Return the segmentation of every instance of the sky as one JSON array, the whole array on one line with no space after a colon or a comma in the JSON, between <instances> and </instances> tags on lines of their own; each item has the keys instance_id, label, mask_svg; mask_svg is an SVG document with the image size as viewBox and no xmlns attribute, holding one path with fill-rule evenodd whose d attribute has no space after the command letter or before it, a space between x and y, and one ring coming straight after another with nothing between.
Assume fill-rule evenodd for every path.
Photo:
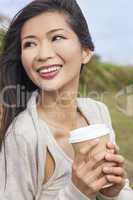
<instances>
[{"instance_id":1,"label":"sky","mask_svg":"<svg viewBox=\"0 0 133 200\"><path fill-rule=\"evenodd\" d=\"M95 45L95 53L101 57L102 61L114 63L124 65L133 65L133 21L132 23L133 15L132 9L133 7L133 0L77 0L77 1L83 12L88 23L89 28L92 36L93 41ZM0 0L0 13L6 14L12 18L16 12L25 6L31 0Z\"/></svg>"}]
</instances>

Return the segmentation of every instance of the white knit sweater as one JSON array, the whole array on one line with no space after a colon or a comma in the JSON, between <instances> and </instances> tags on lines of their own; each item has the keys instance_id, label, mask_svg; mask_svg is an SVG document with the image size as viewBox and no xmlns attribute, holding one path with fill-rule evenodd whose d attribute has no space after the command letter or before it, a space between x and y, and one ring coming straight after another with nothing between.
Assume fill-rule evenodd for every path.
<instances>
[{"instance_id":1,"label":"white knit sweater","mask_svg":"<svg viewBox=\"0 0 133 200\"><path fill-rule=\"evenodd\" d=\"M5 146L5 152L4 151L4 146L0 155L0 200L46 200L87 200L88 198L75 187L71 180L71 163L63 151L51 137L49 128L45 122L42 125L39 119L36 108L36 103L37 91L35 91L28 102L26 110L20 113L13 121L7 131L6 135ZM110 137L111 141L115 142L115 137L114 132L112 128L110 117L107 107L103 103L93 100L89 98L77 98L77 104L79 108L87 119L89 120L90 124L101 123L105 123L111 130ZM60 167L61 168L56 167L53 177L45 184L47 185L42 185L44 178L44 169L46 157L46 151L47 147L51 148L51 152L53 152L53 156L55 160L60 163L64 158L64 166ZM133 200L133 192L129 186L127 181L124 188L120 193L118 197L111 199L114 200ZM100 200L107 200L111 198L103 196L99 193L97 197ZM5 163L4 154L6 152L6 163ZM7 165L7 172L6 169L5 164ZM55 152L58 151L58 156ZM6 182L6 188L4 187ZM60 171L63 169L65 171Z\"/></svg>"}]
</instances>

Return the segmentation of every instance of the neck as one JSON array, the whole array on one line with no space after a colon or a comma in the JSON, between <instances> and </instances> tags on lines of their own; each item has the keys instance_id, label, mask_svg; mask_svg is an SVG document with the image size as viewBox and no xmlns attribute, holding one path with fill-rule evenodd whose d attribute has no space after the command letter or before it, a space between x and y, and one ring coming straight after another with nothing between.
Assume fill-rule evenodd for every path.
<instances>
[{"instance_id":1,"label":"neck","mask_svg":"<svg viewBox=\"0 0 133 200\"><path fill-rule=\"evenodd\" d=\"M37 108L39 113L40 113L41 117L45 119L49 123L51 124L55 123L57 127L58 125L64 128L65 129L72 129L76 127L77 121L77 101L78 85L73 82L71 82L70 87L64 86L63 88L56 91L49 92L47 91L42 91L40 92L40 96ZM78 84L78 79L77 82Z\"/></svg>"}]
</instances>

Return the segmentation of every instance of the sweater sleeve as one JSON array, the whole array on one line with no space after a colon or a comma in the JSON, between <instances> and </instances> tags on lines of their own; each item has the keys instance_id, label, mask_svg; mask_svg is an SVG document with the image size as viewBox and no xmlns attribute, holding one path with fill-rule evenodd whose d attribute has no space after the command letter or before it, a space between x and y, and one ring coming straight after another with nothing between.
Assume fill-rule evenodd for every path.
<instances>
[{"instance_id":1,"label":"sweater sleeve","mask_svg":"<svg viewBox=\"0 0 133 200\"><path fill-rule=\"evenodd\" d=\"M34 198L34 191L31 183L30 170L28 166L26 158L27 152L27 145L22 135L16 134L14 133L14 129L11 125L8 130L6 134L6 136L4 144L2 145L2 149L0 153L0 200L13 200L17 198L17 200L33 200Z\"/></svg>"},{"instance_id":2,"label":"sweater sleeve","mask_svg":"<svg viewBox=\"0 0 133 200\"><path fill-rule=\"evenodd\" d=\"M103 195L99 192L97 196L98 198L98 200L126 200L124 199L132 200L133 198L133 191L130 187L129 185L129 181L130 180L126 179L124 188L121 191L118 196L114 197L115 198L110 198L108 197ZM112 142L115 143L116 143L115 138L115 132L112 126L112 123L110 114L108 109L106 105L100 102L99 103L100 109L103 122L110 128L111 132L111 133L110 137Z\"/></svg>"},{"instance_id":3,"label":"sweater sleeve","mask_svg":"<svg viewBox=\"0 0 133 200\"><path fill-rule=\"evenodd\" d=\"M126 179L125 186L124 187L119 194L119 195L113 198L112 198L102 195L100 192L97 197L98 197L98 200L127 200L125 199L130 200L132 200L133 198L133 191L129 186L129 181L130 180Z\"/></svg>"}]
</instances>

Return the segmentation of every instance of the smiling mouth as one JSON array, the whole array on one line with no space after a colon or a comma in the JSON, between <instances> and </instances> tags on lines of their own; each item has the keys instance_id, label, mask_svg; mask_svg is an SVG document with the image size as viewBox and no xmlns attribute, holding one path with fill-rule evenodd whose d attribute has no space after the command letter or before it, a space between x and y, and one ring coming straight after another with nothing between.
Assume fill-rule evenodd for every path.
<instances>
[{"instance_id":1,"label":"smiling mouth","mask_svg":"<svg viewBox=\"0 0 133 200\"><path fill-rule=\"evenodd\" d=\"M48 73L52 72L57 71L62 68L62 65L53 65L45 67L43 66L38 69L37 70L38 73Z\"/></svg>"},{"instance_id":2,"label":"smiling mouth","mask_svg":"<svg viewBox=\"0 0 133 200\"><path fill-rule=\"evenodd\" d=\"M61 71L62 67L61 65L52 65L54 66L46 67L42 67L37 70L37 71L42 78L47 79L52 79L53 78Z\"/></svg>"}]
</instances>

